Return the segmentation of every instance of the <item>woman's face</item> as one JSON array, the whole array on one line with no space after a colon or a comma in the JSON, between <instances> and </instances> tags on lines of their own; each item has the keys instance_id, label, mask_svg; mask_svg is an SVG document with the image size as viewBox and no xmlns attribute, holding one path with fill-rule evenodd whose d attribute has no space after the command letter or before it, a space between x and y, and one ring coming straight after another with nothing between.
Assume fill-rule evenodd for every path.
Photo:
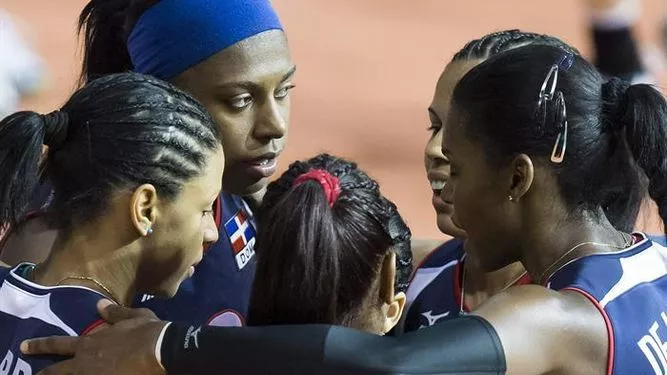
<instances>
[{"instance_id":1,"label":"woman's face","mask_svg":"<svg viewBox=\"0 0 667 375\"><path fill-rule=\"evenodd\" d=\"M454 224L451 219L454 210L452 204L443 200L440 195L449 178L450 172L450 162L443 154L441 150L445 119L450 111L450 102L455 85L468 71L483 60L464 60L451 62L445 69L438 80L433 99L428 111L431 124L429 128L431 135L426 145L424 159L427 177L433 191L432 203L437 215L437 225L441 232L455 237L464 238L466 233Z\"/></svg>"},{"instance_id":2,"label":"woman's face","mask_svg":"<svg viewBox=\"0 0 667 375\"><path fill-rule=\"evenodd\" d=\"M204 246L217 241L218 231L212 214L213 204L219 194L225 163L225 159L221 146L208 153L207 162L202 174L186 182L178 195L175 199L159 202L157 206L157 216L152 227L153 232L147 239L147 248L142 250L138 286L139 291L165 297L170 297L175 295L182 281L193 275L195 266L202 260Z\"/></svg>"},{"instance_id":3,"label":"woman's face","mask_svg":"<svg viewBox=\"0 0 667 375\"><path fill-rule=\"evenodd\" d=\"M292 81L295 70L284 33L279 30L271 30L251 37L225 49L176 77L172 82L195 96L213 116L220 128L226 161L223 187L224 191L243 196L261 195L265 189L270 176L276 172L277 160L287 141L290 109L290 91L293 87Z\"/></svg>"}]
</instances>

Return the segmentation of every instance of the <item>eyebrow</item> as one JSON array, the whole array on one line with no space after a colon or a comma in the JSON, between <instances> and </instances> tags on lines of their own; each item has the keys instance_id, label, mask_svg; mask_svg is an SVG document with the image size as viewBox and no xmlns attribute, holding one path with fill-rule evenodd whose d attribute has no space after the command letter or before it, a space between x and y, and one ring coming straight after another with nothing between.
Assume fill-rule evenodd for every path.
<instances>
[{"instance_id":1,"label":"eyebrow","mask_svg":"<svg viewBox=\"0 0 667 375\"><path fill-rule=\"evenodd\" d=\"M240 81L236 82L225 83L218 86L219 88L223 88L238 87L243 88L249 91L254 88L258 87L257 83L250 81ZM294 64L289 70L286 74L284 74L279 83L283 83L292 78L296 71L296 67Z\"/></svg>"}]
</instances>

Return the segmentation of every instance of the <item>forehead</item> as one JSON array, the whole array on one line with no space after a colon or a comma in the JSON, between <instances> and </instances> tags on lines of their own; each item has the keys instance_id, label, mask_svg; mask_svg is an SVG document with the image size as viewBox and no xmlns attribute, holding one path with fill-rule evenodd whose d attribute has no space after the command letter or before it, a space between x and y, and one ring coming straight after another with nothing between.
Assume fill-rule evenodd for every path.
<instances>
[{"instance_id":1,"label":"forehead","mask_svg":"<svg viewBox=\"0 0 667 375\"><path fill-rule=\"evenodd\" d=\"M282 78L293 66L285 34L279 30L270 30L246 39L221 51L182 74L187 75L189 79L200 78L207 82L220 83L242 80L243 81L261 81L268 78Z\"/></svg>"},{"instance_id":2,"label":"forehead","mask_svg":"<svg viewBox=\"0 0 667 375\"><path fill-rule=\"evenodd\" d=\"M463 60L450 62L445 69L439 78L436 87L433 99L430 107L440 116L444 116L450 111L451 100L454 89L459 80L471 69L483 61L479 59L475 59L471 60Z\"/></svg>"},{"instance_id":3,"label":"forehead","mask_svg":"<svg viewBox=\"0 0 667 375\"><path fill-rule=\"evenodd\" d=\"M195 177L186 182L182 191L181 196L187 199L197 199L201 201L206 201L218 194L221 189L222 177L224 170L224 154L221 147L216 147L216 149L207 152L206 157L206 164L201 175Z\"/></svg>"}]
</instances>

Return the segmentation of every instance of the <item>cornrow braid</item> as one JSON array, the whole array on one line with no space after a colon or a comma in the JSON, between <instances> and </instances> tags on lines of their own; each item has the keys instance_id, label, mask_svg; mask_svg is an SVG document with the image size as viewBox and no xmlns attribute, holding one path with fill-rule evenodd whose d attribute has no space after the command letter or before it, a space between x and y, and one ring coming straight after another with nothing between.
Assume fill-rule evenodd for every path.
<instances>
[{"instance_id":1,"label":"cornrow braid","mask_svg":"<svg viewBox=\"0 0 667 375\"><path fill-rule=\"evenodd\" d=\"M501 31L485 35L481 38L470 41L458 52L453 57L452 61L468 60L473 59L486 59L499 53L530 44L537 44L558 47L574 54L580 54L577 50L559 39L552 36L521 31L517 29Z\"/></svg>"},{"instance_id":2,"label":"cornrow braid","mask_svg":"<svg viewBox=\"0 0 667 375\"><path fill-rule=\"evenodd\" d=\"M44 140L50 137L49 132L60 132L63 143L50 147L41 174L53 186L54 196L49 208L49 218L56 229L67 231L75 225L90 220L105 208L112 191L120 189L133 189L144 183L152 184L163 199L173 199L180 191L184 183L202 172L209 152L220 146L220 137L217 126L206 110L193 98L168 83L146 76L133 73L123 73L106 76L91 82L75 93L60 111L67 114L67 124L56 130L46 128L43 117L33 112L19 113L0 123L0 166L3 171L15 169L17 164L37 175L37 163L31 168L22 164L29 159L11 160L2 157L16 147L26 147L37 156ZM4 205L8 192L19 187L26 191L34 191L34 182L27 178L10 182L4 179L0 186ZM8 209L3 205L1 220L16 223L23 207Z\"/></svg>"},{"instance_id":3,"label":"cornrow braid","mask_svg":"<svg viewBox=\"0 0 667 375\"><path fill-rule=\"evenodd\" d=\"M258 232L256 246L258 257L256 278L251 299L249 324L290 323L319 323L344 324L354 319L359 309L366 301L373 287L383 260L390 250L396 253L396 277L394 287L396 292L405 292L412 271L411 236L410 231L393 203L382 196L378 184L354 163L326 154L322 154L308 160L293 163L279 179L270 184L258 214ZM294 187L294 181L303 174L314 169L323 170L339 179L340 195L330 208L319 182L309 180ZM295 299L308 300L308 305Z\"/></svg>"}]
</instances>

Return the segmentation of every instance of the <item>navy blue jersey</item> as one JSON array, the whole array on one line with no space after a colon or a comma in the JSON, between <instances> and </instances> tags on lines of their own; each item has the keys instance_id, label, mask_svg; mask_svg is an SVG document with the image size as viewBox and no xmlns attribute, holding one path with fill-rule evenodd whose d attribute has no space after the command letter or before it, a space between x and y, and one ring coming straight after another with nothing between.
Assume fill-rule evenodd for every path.
<instances>
[{"instance_id":1,"label":"navy blue jersey","mask_svg":"<svg viewBox=\"0 0 667 375\"><path fill-rule=\"evenodd\" d=\"M635 244L629 248L616 252L591 255L571 261L551 275L546 286L555 290L569 290L583 294L597 307L606 323L609 338L608 375L644 374L667 375L667 248L648 239L645 235L637 233L635 237Z\"/></svg>"},{"instance_id":2,"label":"navy blue jersey","mask_svg":"<svg viewBox=\"0 0 667 375\"><path fill-rule=\"evenodd\" d=\"M430 253L415 271L407 291L407 306L401 323L397 330L401 332L409 332L459 317L462 312L470 312L469 308L465 304L461 307L462 277L462 272L465 256L462 239L453 239L444 243ZM530 277L526 275L518 280L515 285L530 283Z\"/></svg>"},{"instance_id":3,"label":"navy blue jersey","mask_svg":"<svg viewBox=\"0 0 667 375\"><path fill-rule=\"evenodd\" d=\"M0 268L0 374L30 375L63 358L55 356L24 356L20 354L19 346L22 341L26 339L56 335L80 336L85 334L102 323L97 312L96 303L105 296L85 287L69 286L44 287L22 278L23 270L31 265L25 263L13 268Z\"/></svg>"},{"instance_id":4,"label":"navy blue jersey","mask_svg":"<svg viewBox=\"0 0 667 375\"><path fill-rule=\"evenodd\" d=\"M207 249L202 260L197 266L193 277L185 280L174 298L165 300L143 295L134 306L148 308L155 312L161 319L195 325L240 326L245 324L246 317L255 269L254 249L256 226L252 212L242 198L222 192L216 204L215 216L219 231L219 240Z\"/></svg>"}]
</instances>

